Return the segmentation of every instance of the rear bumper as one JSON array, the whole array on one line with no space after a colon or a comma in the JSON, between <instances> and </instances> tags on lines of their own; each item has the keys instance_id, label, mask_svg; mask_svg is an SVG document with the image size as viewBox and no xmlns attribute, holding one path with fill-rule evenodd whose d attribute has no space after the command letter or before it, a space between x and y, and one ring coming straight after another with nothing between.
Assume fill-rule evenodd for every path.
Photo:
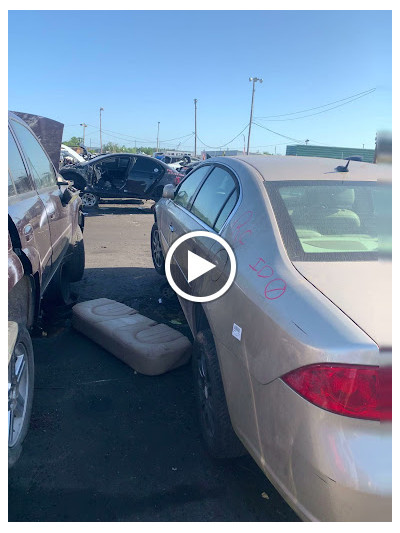
<instances>
[{"instance_id":1,"label":"rear bumper","mask_svg":"<svg viewBox=\"0 0 400 533\"><path fill-rule=\"evenodd\" d=\"M359 420L330 413L309 403L278 379L262 388L263 402L258 404L263 406L258 412L262 451L259 465L292 507L304 520L319 521L392 521L392 443L391 424ZM269 414L274 407L273 417L266 412L264 406L268 407Z\"/></svg>"}]
</instances>

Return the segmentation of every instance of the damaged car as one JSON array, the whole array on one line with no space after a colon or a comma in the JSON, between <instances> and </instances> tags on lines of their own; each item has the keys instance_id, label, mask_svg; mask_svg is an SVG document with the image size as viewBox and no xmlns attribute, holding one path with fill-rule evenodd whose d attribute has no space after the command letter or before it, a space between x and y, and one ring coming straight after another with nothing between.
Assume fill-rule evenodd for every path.
<instances>
[{"instance_id":1,"label":"damaged car","mask_svg":"<svg viewBox=\"0 0 400 533\"><path fill-rule=\"evenodd\" d=\"M180 181L182 175L161 161L151 157L136 154L122 153L117 153L99 156L87 162L71 165L67 165L60 169L60 174L67 180L73 183L81 192L82 203L85 208L96 208L101 198L131 198L158 201L162 195L163 188L167 184L177 185Z\"/></svg>"}]
</instances>

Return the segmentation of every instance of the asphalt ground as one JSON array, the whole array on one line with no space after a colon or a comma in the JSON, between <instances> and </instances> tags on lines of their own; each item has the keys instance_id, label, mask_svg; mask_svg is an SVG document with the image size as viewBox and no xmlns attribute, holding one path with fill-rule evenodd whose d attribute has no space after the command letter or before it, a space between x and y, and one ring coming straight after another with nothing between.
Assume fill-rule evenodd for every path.
<instances>
[{"instance_id":1,"label":"asphalt ground","mask_svg":"<svg viewBox=\"0 0 400 533\"><path fill-rule=\"evenodd\" d=\"M297 521L297 517L273 487L249 455L232 461L216 461L210 458L202 444L194 401L190 364L158 377L140 375L97 345L72 329L68 314L45 325L47 335L34 339L35 361L35 392L31 424L20 460L9 474L9 521ZM150 204L122 202L103 204L87 217L84 235L86 250L86 271L82 281L73 286L79 293L79 302L105 296L134 307L141 313L178 329L190 337L190 332L177 300L164 279L153 269L150 251L150 233L153 222Z\"/></svg>"}]
</instances>

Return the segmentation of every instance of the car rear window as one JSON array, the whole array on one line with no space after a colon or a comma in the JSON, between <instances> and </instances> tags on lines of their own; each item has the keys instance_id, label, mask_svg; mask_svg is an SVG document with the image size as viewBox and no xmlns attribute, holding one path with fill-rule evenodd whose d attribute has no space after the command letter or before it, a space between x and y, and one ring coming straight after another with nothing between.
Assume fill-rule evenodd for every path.
<instances>
[{"instance_id":1,"label":"car rear window","mask_svg":"<svg viewBox=\"0 0 400 533\"><path fill-rule=\"evenodd\" d=\"M271 182L266 185L285 246L291 259L296 260L320 261L367 260L376 259L380 256L391 256L391 242L392 194L391 185L378 182L309 181L297 182Z\"/></svg>"}]
</instances>

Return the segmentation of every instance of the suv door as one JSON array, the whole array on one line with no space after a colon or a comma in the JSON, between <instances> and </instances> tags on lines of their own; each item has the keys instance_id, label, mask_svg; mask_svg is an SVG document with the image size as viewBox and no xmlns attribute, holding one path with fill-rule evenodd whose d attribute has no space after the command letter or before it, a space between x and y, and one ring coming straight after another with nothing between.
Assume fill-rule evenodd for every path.
<instances>
[{"instance_id":1,"label":"suv door","mask_svg":"<svg viewBox=\"0 0 400 533\"><path fill-rule=\"evenodd\" d=\"M62 193L57 183L57 175L53 165L49 158L37 139L24 124L11 118L10 123L22 149L31 176L36 186L37 192L45 207L49 225L52 250L52 268L56 267L62 259L67 250L72 238L72 218L69 205L63 206L61 198Z\"/></svg>"},{"instance_id":2,"label":"suv door","mask_svg":"<svg viewBox=\"0 0 400 533\"><path fill-rule=\"evenodd\" d=\"M38 270L41 281L41 286L45 287L50 279L51 271L52 248L47 213L45 207L34 186L33 182L25 165L16 142L10 129L8 135L8 158L9 170L8 209L9 215L16 227L21 244L21 250L30 260L34 273Z\"/></svg>"},{"instance_id":3,"label":"suv door","mask_svg":"<svg viewBox=\"0 0 400 533\"><path fill-rule=\"evenodd\" d=\"M161 179L165 172L165 168L152 158L144 156L137 156L132 158L132 162L128 173L128 177L124 192L142 197L148 196L156 183Z\"/></svg>"}]
</instances>

